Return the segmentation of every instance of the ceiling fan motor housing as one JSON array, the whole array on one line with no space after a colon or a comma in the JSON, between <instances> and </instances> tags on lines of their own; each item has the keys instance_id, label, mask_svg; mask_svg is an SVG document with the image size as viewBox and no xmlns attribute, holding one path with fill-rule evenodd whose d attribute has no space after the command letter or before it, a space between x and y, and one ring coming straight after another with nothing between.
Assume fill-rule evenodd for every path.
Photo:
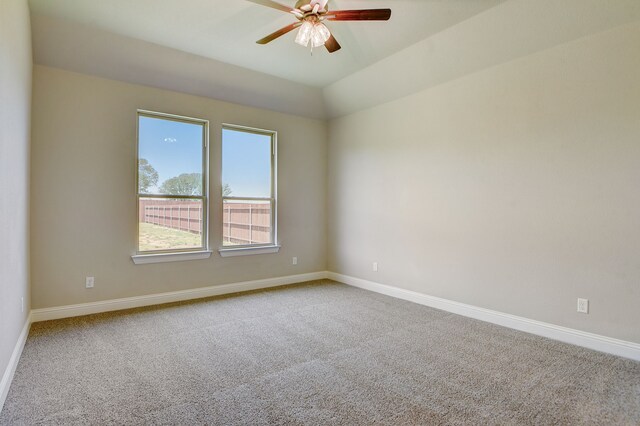
<instances>
[{"instance_id":1,"label":"ceiling fan motor housing","mask_svg":"<svg viewBox=\"0 0 640 426\"><path fill-rule=\"evenodd\" d=\"M296 9L300 9L302 6L307 5L311 3L311 0L298 0L295 5L294 8ZM329 4L327 3L324 8L324 9L328 11L329 9Z\"/></svg>"}]
</instances>

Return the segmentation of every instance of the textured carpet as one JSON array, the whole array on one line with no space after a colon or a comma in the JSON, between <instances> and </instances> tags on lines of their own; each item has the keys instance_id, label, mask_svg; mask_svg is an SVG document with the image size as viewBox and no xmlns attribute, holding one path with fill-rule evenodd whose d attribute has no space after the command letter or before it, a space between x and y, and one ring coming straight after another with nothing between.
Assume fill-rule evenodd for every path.
<instances>
[{"instance_id":1,"label":"textured carpet","mask_svg":"<svg viewBox=\"0 0 640 426\"><path fill-rule=\"evenodd\" d=\"M327 281L321 281L263 291L33 324L0 419L0 425L47 424L252 424L390 424L640 424L640 363L572 346Z\"/></svg>"}]
</instances>

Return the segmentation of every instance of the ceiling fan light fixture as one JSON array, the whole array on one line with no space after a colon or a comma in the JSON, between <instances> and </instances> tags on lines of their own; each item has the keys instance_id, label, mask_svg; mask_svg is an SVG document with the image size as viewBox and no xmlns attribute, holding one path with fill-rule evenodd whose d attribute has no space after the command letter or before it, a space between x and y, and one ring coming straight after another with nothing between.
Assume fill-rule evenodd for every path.
<instances>
[{"instance_id":1,"label":"ceiling fan light fixture","mask_svg":"<svg viewBox=\"0 0 640 426\"><path fill-rule=\"evenodd\" d=\"M313 30L313 24L308 21L304 21L297 34L295 41L298 44L302 46L307 47L311 39Z\"/></svg>"},{"instance_id":2,"label":"ceiling fan light fixture","mask_svg":"<svg viewBox=\"0 0 640 426\"><path fill-rule=\"evenodd\" d=\"M331 34L329 30L323 23L317 22L314 26L312 33L311 42L313 47L320 47L324 45L327 41L330 38Z\"/></svg>"},{"instance_id":3,"label":"ceiling fan light fixture","mask_svg":"<svg viewBox=\"0 0 640 426\"><path fill-rule=\"evenodd\" d=\"M305 20L299 30L295 39L296 43L307 48L310 43L312 48L323 46L330 37L331 35L329 30L323 23L316 21Z\"/></svg>"}]
</instances>

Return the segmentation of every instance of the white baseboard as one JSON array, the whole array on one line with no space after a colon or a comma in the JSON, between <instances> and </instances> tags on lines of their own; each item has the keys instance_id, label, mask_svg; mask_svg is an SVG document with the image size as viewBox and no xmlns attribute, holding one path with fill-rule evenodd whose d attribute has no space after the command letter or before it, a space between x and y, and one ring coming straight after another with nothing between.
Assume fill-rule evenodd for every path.
<instances>
[{"instance_id":1,"label":"white baseboard","mask_svg":"<svg viewBox=\"0 0 640 426\"><path fill-rule=\"evenodd\" d=\"M621 340L543 322L461 303L420 293L336 273L328 272L327 278L349 285L442 310L491 323L564 342L615 355L640 361L640 344Z\"/></svg>"},{"instance_id":2,"label":"white baseboard","mask_svg":"<svg viewBox=\"0 0 640 426\"><path fill-rule=\"evenodd\" d=\"M7 366L0 382L0 412L1 412L8 394L10 386L22 353L29 331L31 323L31 316L30 314L25 323L17 341Z\"/></svg>"},{"instance_id":3,"label":"white baseboard","mask_svg":"<svg viewBox=\"0 0 640 426\"><path fill-rule=\"evenodd\" d=\"M189 300L272 287L292 284L326 278L327 274L325 271L318 272L234 283L201 288L155 294L94 302L31 310L31 321L35 322L72 317L105 312Z\"/></svg>"},{"instance_id":4,"label":"white baseboard","mask_svg":"<svg viewBox=\"0 0 640 426\"><path fill-rule=\"evenodd\" d=\"M573 329L470 305L370 281L327 271L321 271L312 273L227 284L201 288L103 301L32 310L30 317L32 322L36 322L146 306L201 298L291 284L308 281L328 278L338 282L472 318L599 351L640 361L640 344ZM0 386L0 392L3 391L7 374L6 373ZM21 337L23 346L26 335Z\"/></svg>"}]
</instances>

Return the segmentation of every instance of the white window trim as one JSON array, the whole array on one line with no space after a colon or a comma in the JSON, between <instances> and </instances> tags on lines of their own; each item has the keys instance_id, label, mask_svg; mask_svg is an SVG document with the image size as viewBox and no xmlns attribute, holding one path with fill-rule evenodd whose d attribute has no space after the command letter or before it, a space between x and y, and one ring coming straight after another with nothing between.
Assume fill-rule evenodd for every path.
<instances>
[{"instance_id":1,"label":"white window trim","mask_svg":"<svg viewBox=\"0 0 640 426\"><path fill-rule=\"evenodd\" d=\"M278 132L273 130L269 130L245 126L226 123L222 123L222 130L226 129L245 132L262 134L271 136L271 192L272 236L272 240L270 244L266 245L260 245L254 244L250 245L230 246L226 246L220 247L218 251L222 257L228 257L249 255L275 253L279 251L280 247L278 240L278 215L277 176L278 158L277 154L278 138ZM223 207L225 198L235 198L233 197L222 197ZM252 197L237 197L240 199ZM223 212L223 224L224 222L224 210Z\"/></svg>"},{"instance_id":2,"label":"white window trim","mask_svg":"<svg viewBox=\"0 0 640 426\"><path fill-rule=\"evenodd\" d=\"M229 257L242 256L263 254L276 253L280 251L280 245L270 245L266 246L251 246L247 247L227 248L228 247L220 248L218 251L221 257Z\"/></svg>"},{"instance_id":3,"label":"white window trim","mask_svg":"<svg viewBox=\"0 0 640 426\"><path fill-rule=\"evenodd\" d=\"M136 264L159 263L210 258L212 252L211 250L209 236L209 215L210 203L209 172L210 165L209 140L210 124L209 120L159 112L141 109L138 108L136 118L136 157L135 180L137 202L136 209L136 217L139 218L139 200L140 198L138 177L139 145L139 116L145 116L201 124L204 128L204 133L203 142L204 146L203 153L203 193L202 197L203 207L203 247L192 250L175 249L169 251L157 252L149 251L137 252L131 256L132 260ZM137 251L139 248L139 221L137 224L136 247Z\"/></svg>"},{"instance_id":4,"label":"white window trim","mask_svg":"<svg viewBox=\"0 0 640 426\"><path fill-rule=\"evenodd\" d=\"M212 251L205 251L184 252L166 253L145 254L133 255L131 257L135 265L144 264L160 263L206 259L210 258Z\"/></svg>"}]
</instances>

